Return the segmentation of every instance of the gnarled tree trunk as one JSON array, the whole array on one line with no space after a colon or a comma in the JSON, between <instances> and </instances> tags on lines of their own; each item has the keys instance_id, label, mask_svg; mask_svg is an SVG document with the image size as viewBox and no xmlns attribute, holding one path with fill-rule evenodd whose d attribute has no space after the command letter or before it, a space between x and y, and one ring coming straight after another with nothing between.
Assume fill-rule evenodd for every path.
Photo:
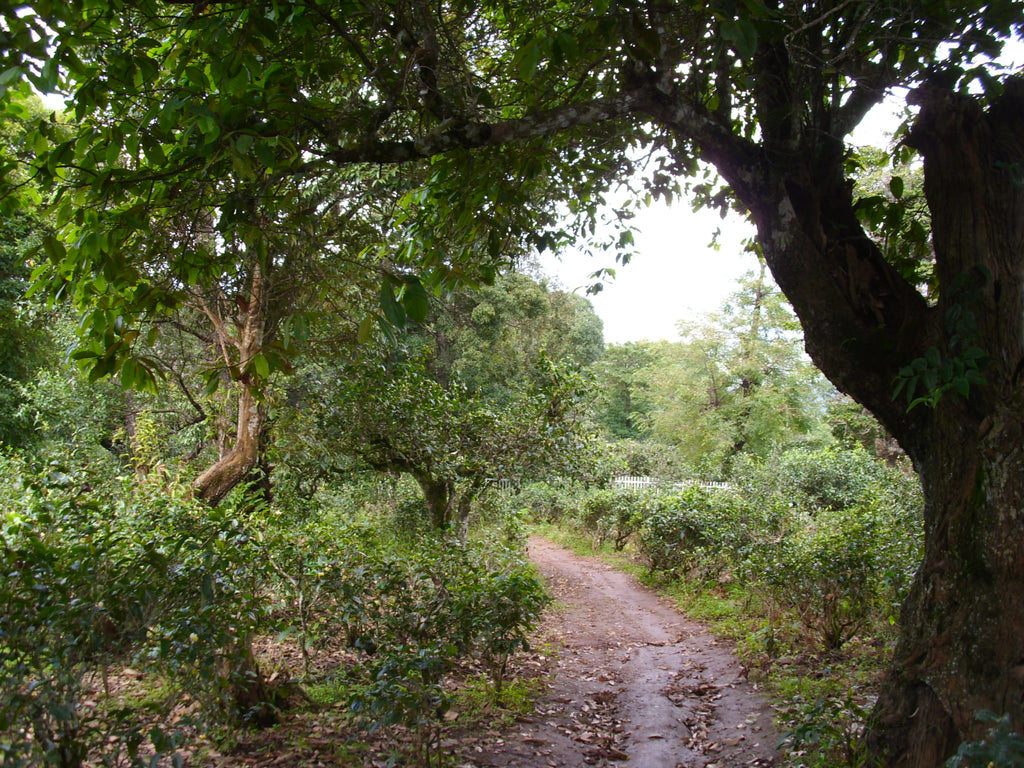
<instances>
[{"instance_id":1,"label":"gnarled tree trunk","mask_svg":"<svg viewBox=\"0 0 1024 768\"><path fill-rule=\"evenodd\" d=\"M1024 729L1024 331L1024 80L1012 80L986 113L974 99L935 88L917 92L922 109L910 140L923 154L939 291L931 304L884 259L859 222L850 186L845 182L843 141L822 131L795 132L789 119L771 120L772 109L785 117L788 94L765 89L762 150L710 134L701 147L752 212L768 266L802 322L808 354L837 387L870 409L905 448L921 478L925 499L925 554L902 613L900 638L869 728L868 741L874 761L890 768L938 768L963 740L983 737L985 729L974 717L982 709L1009 716L1018 733ZM929 388L938 399L909 409L907 399L893 396L896 380L913 362L930 360L935 380L918 382L918 394ZM983 385L967 383L961 375L978 349L987 354ZM656 108L654 114L670 125L675 114Z\"/></svg>"},{"instance_id":2,"label":"gnarled tree trunk","mask_svg":"<svg viewBox=\"0 0 1024 768\"><path fill-rule=\"evenodd\" d=\"M247 476L259 460L260 440L266 421L266 413L255 388L251 383L239 381L238 416L234 443L227 453L202 473L193 483L193 492L196 497L211 505L216 505Z\"/></svg>"},{"instance_id":3,"label":"gnarled tree trunk","mask_svg":"<svg viewBox=\"0 0 1024 768\"><path fill-rule=\"evenodd\" d=\"M262 399L260 382L254 372L246 368L263 349L268 305L265 282L261 269L255 266L250 282L250 294L247 301L238 301L240 315L233 330L222 316L218 308L203 307L205 313L214 325L224 361L229 370L238 371L235 384L238 389L236 430L232 447L193 482L193 491L196 497L211 505L216 505L249 474L260 458L261 437L266 425L266 411Z\"/></svg>"},{"instance_id":4,"label":"gnarled tree trunk","mask_svg":"<svg viewBox=\"0 0 1024 768\"><path fill-rule=\"evenodd\" d=\"M452 508L455 502L455 497L453 485L450 481L439 479L420 473L414 473L414 477L422 490L432 526L439 530L447 527L451 519Z\"/></svg>"},{"instance_id":5,"label":"gnarled tree trunk","mask_svg":"<svg viewBox=\"0 0 1024 768\"><path fill-rule=\"evenodd\" d=\"M984 728L973 718L982 709L1009 716L1017 732L1024 730L1024 380L1024 81L1010 80L1004 94L985 114L974 100L938 90L920 91L921 113L909 140L925 158L925 191L932 214L933 237L941 289L938 305L942 327L938 347L945 360L975 346L988 354L984 387L973 387L967 399L948 393L929 414L929 429L918 435L900 435L921 476L925 494L925 556L902 614L903 631L876 710L872 744L887 766L939 766L963 738L978 738Z\"/></svg>"}]
</instances>

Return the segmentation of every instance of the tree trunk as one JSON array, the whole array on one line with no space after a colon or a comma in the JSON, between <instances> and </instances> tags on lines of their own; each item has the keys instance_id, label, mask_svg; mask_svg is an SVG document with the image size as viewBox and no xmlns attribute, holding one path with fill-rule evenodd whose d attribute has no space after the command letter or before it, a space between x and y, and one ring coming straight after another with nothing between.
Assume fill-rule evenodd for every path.
<instances>
[{"instance_id":1,"label":"tree trunk","mask_svg":"<svg viewBox=\"0 0 1024 768\"><path fill-rule=\"evenodd\" d=\"M869 743L887 766L940 766L964 738L980 738L986 728L974 719L981 709L1009 716L1015 730L1024 734L1024 398L1021 387L1024 370L1024 192L1024 81L1012 80L987 114L972 100L934 89L917 94L923 110L908 140L925 158L925 190L932 216L943 330L940 352L951 360L972 346L988 353L984 387L973 386L967 399L948 392L930 412L931 428L922 436L897 434L915 462L925 493L925 557L903 610L901 636L877 706Z\"/></svg>"},{"instance_id":2,"label":"tree trunk","mask_svg":"<svg viewBox=\"0 0 1024 768\"><path fill-rule=\"evenodd\" d=\"M468 530L473 503L480 491L481 482L474 481L463 491L459 497L457 508L459 525L459 536L464 542L468 536Z\"/></svg>"},{"instance_id":3,"label":"tree trunk","mask_svg":"<svg viewBox=\"0 0 1024 768\"><path fill-rule=\"evenodd\" d=\"M193 492L197 498L213 506L222 501L231 490L244 480L260 459L260 448L266 423L266 411L261 396L261 384L253 371L246 369L251 361L262 352L267 321L268 304L264 277L258 266L253 268L248 302L237 302L242 306L241 315L237 323L237 334L234 334L218 311L204 306L207 315L215 327L226 367L237 371L238 407L235 435L233 446L193 482ZM232 360L231 347L238 356L237 364Z\"/></svg>"},{"instance_id":4,"label":"tree trunk","mask_svg":"<svg viewBox=\"0 0 1024 768\"><path fill-rule=\"evenodd\" d=\"M1012 81L986 114L974 99L936 90L918 93L923 107L910 140L924 156L925 188L931 213L939 292L932 306L888 264L858 222L851 190L844 180L842 141L824 136L804 136L796 147L764 123L766 152L761 157L712 149L707 153L753 213L766 261L803 324L807 353L836 386L870 409L903 446L921 478L925 499L925 554L901 615L901 634L867 733L873 760L891 768L939 768L962 740L982 738L987 727L974 719L981 709L1009 715L1015 731L1024 732L1024 392L1024 251L1024 83ZM940 395L934 402L909 408L905 398L893 398L894 383L908 364L936 358L931 382L922 374L918 392ZM971 384L965 395L957 366L968 363L971 348L986 352L985 385Z\"/></svg>"},{"instance_id":5,"label":"tree trunk","mask_svg":"<svg viewBox=\"0 0 1024 768\"><path fill-rule=\"evenodd\" d=\"M453 484L448 481L417 474L415 477L423 493L432 526L436 529L441 530L447 527L450 521L452 508L455 499Z\"/></svg>"},{"instance_id":6,"label":"tree trunk","mask_svg":"<svg viewBox=\"0 0 1024 768\"><path fill-rule=\"evenodd\" d=\"M265 409L250 385L240 381L239 388L237 425L234 445L225 455L201 474L193 483L193 492L197 498L212 506L217 504L250 473L259 460L260 437L265 425Z\"/></svg>"},{"instance_id":7,"label":"tree trunk","mask_svg":"<svg viewBox=\"0 0 1024 768\"><path fill-rule=\"evenodd\" d=\"M974 718L982 709L1009 715L1018 732L1024 727L1024 491L1024 426L1019 395L981 422L958 418L939 407L946 415L930 452L917 462L926 497L925 556L903 609L901 635L875 711L869 744L885 766L940 767L963 739L982 737L984 729Z\"/></svg>"}]
</instances>

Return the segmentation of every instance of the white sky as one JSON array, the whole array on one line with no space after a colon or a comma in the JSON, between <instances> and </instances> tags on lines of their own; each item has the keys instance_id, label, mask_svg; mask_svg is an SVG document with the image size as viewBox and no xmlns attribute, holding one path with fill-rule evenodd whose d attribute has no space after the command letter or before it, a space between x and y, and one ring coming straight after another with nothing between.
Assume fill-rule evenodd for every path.
<instances>
[{"instance_id":1,"label":"white sky","mask_svg":"<svg viewBox=\"0 0 1024 768\"><path fill-rule=\"evenodd\" d=\"M617 272L614 280L603 280L604 290L589 298L603 321L606 343L677 338L676 323L716 309L728 295L736 290L738 278L756 267L755 256L742 252L742 239L753 235L753 227L734 215L724 221L713 211L694 213L681 201L671 207L659 201L636 216L635 255L626 266L615 264L613 253L591 258L577 251L566 252L560 260L548 255L541 259L542 269L565 289L583 294L593 280L588 276L601 267L612 267ZM713 234L720 226L719 251L709 247Z\"/></svg>"}]
</instances>

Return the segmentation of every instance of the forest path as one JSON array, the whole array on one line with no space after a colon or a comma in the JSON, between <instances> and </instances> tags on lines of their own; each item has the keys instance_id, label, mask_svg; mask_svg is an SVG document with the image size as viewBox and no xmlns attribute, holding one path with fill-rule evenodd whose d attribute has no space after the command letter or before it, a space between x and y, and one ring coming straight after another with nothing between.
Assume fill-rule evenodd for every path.
<instances>
[{"instance_id":1,"label":"forest path","mask_svg":"<svg viewBox=\"0 0 1024 768\"><path fill-rule=\"evenodd\" d=\"M640 768L749 768L772 765L777 737L767 705L749 682L729 646L632 578L595 558L582 557L543 538L532 537L529 550L556 602L546 615L540 633L549 647L551 683L532 717L521 719L507 732L470 757L474 766L531 768L628 765Z\"/></svg>"}]
</instances>

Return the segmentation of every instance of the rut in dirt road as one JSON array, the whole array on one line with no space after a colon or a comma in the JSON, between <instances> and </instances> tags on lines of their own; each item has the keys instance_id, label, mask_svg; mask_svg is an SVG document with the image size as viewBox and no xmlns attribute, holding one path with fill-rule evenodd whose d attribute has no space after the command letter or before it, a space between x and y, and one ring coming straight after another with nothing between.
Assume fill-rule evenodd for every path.
<instances>
[{"instance_id":1,"label":"rut in dirt road","mask_svg":"<svg viewBox=\"0 0 1024 768\"><path fill-rule=\"evenodd\" d=\"M475 757L474 765L510 767L624 765L646 768L749 768L772 765L776 740L769 710L726 645L628 576L593 558L584 558L541 538L532 538L529 550L557 604L544 621L544 635L551 643L554 675L548 695L539 704L538 715L518 724L518 733L506 734L501 747Z\"/></svg>"}]
</instances>

